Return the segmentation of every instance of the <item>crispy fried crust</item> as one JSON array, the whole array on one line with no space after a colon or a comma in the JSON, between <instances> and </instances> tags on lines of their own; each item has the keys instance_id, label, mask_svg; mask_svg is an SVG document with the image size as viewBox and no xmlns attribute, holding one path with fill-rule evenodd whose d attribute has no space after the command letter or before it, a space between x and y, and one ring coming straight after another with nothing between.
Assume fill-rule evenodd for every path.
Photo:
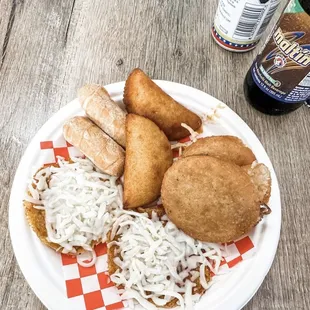
<instances>
[{"instance_id":1,"label":"crispy fried crust","mask_svg":"<svg viewBox=\"0 0 310 310\"><path fill-rule=\"evenodd\" d=\"M61 252L63 248L58 244L50 242L47 239L48 236L46 227L45 216L45 211L34 208L34 204L24 200L23 203L25 210L25 216L27 221L29 225L40 240L44 244L57 251L57 250ZM75 255L83 253L85 250L81 247L75 247L77 253L68 253L68 255ZM92 247L102 241L100 240L92 242ZM35 174L46 167L46 166L39 168ZM50 164L50 166L60 167L58 164ZM28 191L28 195L32 197L31 193ZM68 160L71 162L71 159ZM35 184L32 185L35 187Z\"/></svg>"},{"instance_id":2,"label":"crispy fried crust","mask_svg":"<svg viewBox=\"0 0 310 310\"><path fill-rule=\"evenodd\" d=\"M112 245L108 247L108 251L107 249L108 257L108 270L110 275L114 274L117 271L118 267L114 262L113 260L116 256L117 245ZM145 207L140 207L135 210L139 213L147 213L149 218L152 219L152 213L155 212L160 219L164 214L165 216L165 211L162 205L157 206ZM107 244L108 244L112 241L118 241L118 236L115 236L113 240L111 238L111 232L110 230L107 234ZM119 254L118 257L120 257Z\"/></svg>"},{"instance_id":3,"label":"crispy fried crust","mask_svg":"<svg viewBox=\"0 0 310 310\"><path fill-rule=\"evenodd\" d=\"M158 206L144 207L138 207L136 210L137 212L142 213L147 213L149 218L153 218L152 217L153 212L155 212L159 218L160 218L166 214L165 211L165 210L162 205L156 205Z\"/></svg>"},{"instance_id":4,"label":"crispy fried crust","mask_svg":"<svg viewBox=\"0 0 310 310\"><path fill-rule=\"evenodd\" d=\"M45 224L45 211L43 210L38 210L34 208L32 203L25 201L24 202L25 214L27 221L29 225L40 240L42 243L55 250L61 252L63 248L58 244L50 242L47 239L47 232ZM68 253L68 255L70 255L75 256L84 252L86 251L81 247L76 247L76 249L77 253ZM94 246L100 242L98 241L99 242L94 242L93 241L92 246Z\"/></svg>"},{"instance_id":5,"label":"crispy fried crust","mask_svg":"<svg viewBox=\"0 0 310 310\"><path fill-rule=\"evenodd\" d=\"M193 130L197 130L201 126L202 122L199 116L189 110L177 102L152 81L142 70L137 68L132 71L127 80L124 91L124 103L129 113L134 113L148 118L157 124L159 128L163 130L169 140L177 140L185 137L189 135L188 130L182 127L180 123L184 123L191 127Z\"/></svg>"},{"instance_id":6,"label":"crispy fried crust","mask_svg":"<svg viewBox=\"0 0 310 310\"><path fill-rule=\"evenodd\" d=\"M230 136L215 136L207 137L199 139L184 150L183 157L186 157L194 155L206 155L218 158L223 160L232 162L240 166L248 165L256 160L255 156L251 150L251 149L244 145L244 143L238 138L234 136Z\"/></svg>"},{"instance_id":7,"label":"crispy fried crust","mask_svg":"<svg viewBox=\"0 0 310 310\"><path fill-rule=\"evenodd\" d=\"M83 103L87 100L86 99L95 94L99 94L98 95L103 97L105 96L109 96L109 94L106 90L105 88L98 84L87 84L85 85L79 89L78 90L78 96L81 103Z\"/></svg>"},{"instance_id":8,"label":"crispy fried crust","mask_svg":"<svg viewBox=\"0 0 310 310\"><path fill-rule=\"evenodd\" d=\"M213 157L203 155L201 156L191 156L179 159L172 166L166 173L163 181L161 194L162 202L168 216L172 222L190 236L196 239L207 242L217 242L221 243L233 241L250 231L252 227L256 225L260 218L260 205L257 198L254 185L246 172L240 167L232 163L223 161Z\"/></svg>"},{"instance_id":9,"label":"crispy fried crust","mask_svg":"<svg viewBox=\"0 0 310 310\"><path fill-rule=\"evenodd\" d=\"M100 128L108 135L114 140L122 146L125 147L125 126L126 112L121 109L111 98L105 88L99 85L93 84L87 84L78 90L78 95L81 106L84 110L87 116Z\"/></svg>"},{"instance_id":10,"label":"crispy fried crust","mask_svg":"<svg viewBox=\"0 0 310 310\"><path fill-rule=\"evenodd\" d=\"M107 247L108 261L108 271L110 275L112 275L120 268L114 263L114 259L115 257L119 257L121 256L116 254L117 246L115 245L111 245ZM108 244L113 241L118 241L118 237L116 235L115 237L112 241L111 236L111 232L108 232L107 237L107 244Z\"/></svg>"},{"instance_id":11,"label":"crispy fried crust","mask_svg":"<svg viewBox=\"0 0 310 310\"><path fill-rule=\"evenodd\" d=\"M160 194L161 183L165 172L171 166L173 159L170 144L167 138L157 125L148 119L138 115L132 114L128 114L126 121L126 153L124 179L124 206L127 208L136 208L148 204L157 199Z\"/></svg>"},{"instance_id":12,"label":"crispy fried crust","mask_svg":"<svg viewBox=\"0 0 310 310\"><path fill-rule=\"evenodd\" d=\"M96 125L86 117L80 116L76 116L66 121L63 127L63 133L66 140L77 148L85 155L100 169L107 174L119 177L123 174L125 155L123 148L119 145Z\"/></svg>"},{"instance_id":13,"label":"crispy fried crust","mask_svg":"<svg viewBox=\"0 0 310 310\"><path fill-rule=\"evenodd\" d=\"M107 254L108 256L108 270L110 275L113 275L119 268L114 262L114 258L118 256L119 257L121 258L119 254L116 254L117 249L117 245L115 245L108 246ZM199 277L193 282L197 285L193 288L193 294L198 294L203 295L206 290L202 286L200 282L200 278ZM174 298L163 307L159 307L162 308L173 308L177 306L178 299ZM210 271L208 267L205 267L205 277L207 282L211 282L211 276ZM111 240L111 235L110 231L107 235L107 244L108 244L113 241L117 241L119 237L115 236L114 240ZM147 300L156 306L157 306L153 301L151 298ZM118 288L123 288L123 286L119 284ZM199 267L197 267L196 270L199 271ZM157 215L160 217L160 214Z\"/></svg>"},{"instance_id":14,"label":"crispy fried crust","mask_svg":"<svg viewBox=\"0 0 310 310\"><path fill-rule=\"evenodd\" d=\"M24 200L25 214L25 215L29 225L38 237L42 243L46 245L55 250L56 250L60 247L58 244L52 243L47 240L47 232L45 224L45 211L43 210L38 210L34 208L32 203L25 201Z\"/></svg>"},{"instance_id":15,"label":"crispy fried crust","mask_svg":"<svg viewBox=\"0 0 310 310\"><path fill-rule=\"evenodd\" d=\"M261 164L258 164L253 167L251 165L245 166L242 168L250 175L251 179L255 186L258 196L258 198L261 204L268 204L270 198L271 192L271 177L269 169L264 164L260 163Z\"/></svg>"},{"instance_id":16,"label":"crispy fried crust","mask_svg":"<svg viewBox=\"0 0 310 310\"><path fill-rule=\"evenodd\" d=\"M45 221L45 211L43 210L39 210L34 208L34 204L24 200L23 203L25 210L25 216L29 225L43 244L44 244L55 250L57 250L60 246L57 244L48 241L47 238L47 233ZM45 168L46 167L41 167L35 174L35 175L41 170ZM51 164L48 166L54 166L59 167L57 164ZM28 194L31 198L32 196L31 194L28 190ZM35 183L33 186L36 187Z\"/></svg>"}]
</instances>

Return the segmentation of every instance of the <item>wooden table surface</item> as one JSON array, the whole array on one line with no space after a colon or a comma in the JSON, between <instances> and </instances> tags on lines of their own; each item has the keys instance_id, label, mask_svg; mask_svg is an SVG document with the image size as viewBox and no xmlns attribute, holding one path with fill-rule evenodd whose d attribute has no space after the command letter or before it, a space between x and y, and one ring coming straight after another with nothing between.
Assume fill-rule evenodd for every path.
<instances>
[{"instance_id":1,"label":"wooden table surface","mask_svg":"<svg viewBox=\"0 0 310 310\"><path fill-rule=\"evenodd\" d=\"M35 0L0 0L0 194L1 199L0 246L0 309L45 309L42 304L28 286L15 260L11 245L8 228L8 204L11 186L18 163L28 143L43 124L60 108L75 97L77 88L87 82L107 84L124 80L134 67L139 67L147 72L152 78L184 83L206 92L226 103L243 118L261 140L274 165L280 184L283 214L281 239L275 260L270 271L258 292L244 309L310 309L310 224L310 209L309 180L310 150L309 109L304 107L289 115L280 117L270 117L256 111L245 102L242 87L245 74L259 49L243 54L230 53L217 46L211 38L210 31L218 0L182 0L174 1L164 0L114 1L84 0L49 1Z\"/></svg>"}]
</instances>

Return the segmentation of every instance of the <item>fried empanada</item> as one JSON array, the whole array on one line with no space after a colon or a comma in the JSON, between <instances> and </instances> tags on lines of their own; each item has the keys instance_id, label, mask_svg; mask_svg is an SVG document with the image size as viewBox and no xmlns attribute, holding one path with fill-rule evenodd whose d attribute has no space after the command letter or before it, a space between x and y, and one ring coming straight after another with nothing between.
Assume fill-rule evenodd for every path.
<instances>
[{"instance_id":1,"label":"fried empanada","mask_svg":"<svg viewBox=\"0 0 310 310\"><path fill-rule=\"evenodd\" d=\"M202 122L199 116L189 110L177 102L152 81L142 70L136 68L130 74L126 82L124 93L124 100L123 100L128 112L143 116L151 120L158 125L159 128L164 131L169 140L178 140L187 136L190 136L188 130L181 126L181 122L189 126L194 130L196 130L201 126Z\"/></svg>"},{"instance_id":2,"label":"fried empanada","mask_svg":"<svg viewBox=\"0 0 310 310\"><path fill-rule=\"evenodd\" d=\"M159 129L157 125L147 118L133 114L129 114L126 119L126 154L125 161L124 184L124 206L127 208L136 208L150 203L159 197L163 176L167 169L171 166L173 160L170 143L164 133Z\"/></svg>"}]
</instances>

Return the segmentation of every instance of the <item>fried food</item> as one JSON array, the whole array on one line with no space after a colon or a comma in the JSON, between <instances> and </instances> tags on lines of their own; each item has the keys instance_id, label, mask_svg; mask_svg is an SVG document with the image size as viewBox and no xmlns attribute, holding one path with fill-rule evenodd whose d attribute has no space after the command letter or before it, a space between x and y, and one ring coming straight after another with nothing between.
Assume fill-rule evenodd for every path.
<instances>
[{"instance_id":1,"label":"fried food","mask_svg":"<svg viewBox=\"0 0 310 310\"><path fill-rule=\"evenodd\" d=\"M114 259L116 256L120 257L120 253L117 253L117 247L114 243L113 245L109 246L107 251L108 257L108 270L110 275L114 274L117 270L119 267L114 263ZM154 206L150 207L140 207L136 209L139 213L147 213L150 220L151 218L152 220L152 213L155 212L159 218L162 217L165 213L163 206ZM112 241L111 236L111 231L107 233L107 244L108 244L113 241L118 241L118 236L116 235Z\"/></svg>"},{"instance_id":2,"label":"fried food","mask_svg":"<svg viewBox=\"0 0 310 310\"><path fill-rule=\"evenodd\" d=\"M238 137L232 136L227 135L225 136L215 136L207 137L199 139L184 150L183 157L186 157L194 155L206 155L218 158L223 160L232 162L240 166L249 165L256 160L255 156L251 150L251 149L244 145L244 143Z\"/></svg>"},{"instance_id":3,"label":"fried food","mask_svg":"<svg viewBox=\"0 0 310 310\"><path fill-rule=\"evenodd\" d=\"M108 269L109 275L113 275L119 268L114 262L114 260L117 256L121 259L120 253L118 253L118 249L117 245L113 244L114 245L108 246L107 253ZM192 283L195 283L195 287L193 289L193 294L196 294L203 295L206 290L201 284L200 282L200 278L199 277ZM165 306L159 308L173 308L177 306L178 300L177 298L174 298L168 302ZM211 282L211 276L210 271L208 267L205 267L205 277L207 282ZM111 239L111 235L109 232L108 235L107 244L108 244L113 241L119 241L117 235L112 241ZM149 303L150 302L156 306L152 299L148 299ZM122 285L119 285L118 288L123 288ZM199 267L198 266L197 271L199 271Z\"/></svg>"},{"instance_id":4,"label":"fried food","mask_svg":"<svg viewBox=\"0 0 310 310\"><path fill-rule=\"evenodd\" d=\"M113 244L114 245L108 246L107 253L108 269L109 275L113 275L119 268L114 262L114 258L119 257L121 260L121 256L119 252L118 254L118 249L117 245ZM205 293L206 289L202 286L200 282L200 278L198 277L193 283L196 285L193 289L193 294L197 294L202 295ZM173 308L177 306L178 300L177 298L174 298L168 302L165 306L159 308ZM205 277L207 282L211 282L211 275L210 271L208 267L205 267ZM118 241L118 237L116 236L112 241L111 238L111 233L108 233L107 238L107 244L108 244L113 241ZM147 300L156 306L152 299ZM123 286L121 285L115 285L119 288L123 288ZM197 267L196 271L199 271L199 267Z\"/></svg>"},{"instance_id":5,"label":"fried food","mask_svg":"<svg viewBox=\"0 0 310 310\"><path fill-rule=\"evenodd\" d=\"M54 243L47 240L48 235L47 233L45 221L45 211L43 210L39 210L34 208L34 204L31 203L27 201L24 201L25 214L27 221L29 225L42 243L46 245L56 251L59 251L63 249L59 244ZM86 251L81 247L75 247L76 253L68 253L69 255L73 255L75 256L84 252ZM94 246L100 242L101 242L99 239L98 241L94 241L92 242L92 246Z\"/></svg>"},{"instance_id":6,"label":"fried food","mask_svg":"<svg viewBox=\"0 0 310 310\"><path fill-rule=\"evenodd\" d=\"M42 243L48 246L56 251L60 246L60 245L48 241L47 238L47 232L45 224L45 212L44 210L40 210L33 208L34 204L31 203L27 201L24 201L25 213L26 218L29 225L38 237Z\"/></svg>"},{"instance_id":7,"label":"fried food","mask_svg":"<svg viewBox=\"0 0 310 310\"><path fill-rule=\"evenodd\" d=\"M108 174L119 177L123 174L125 157L124 150L113 140L96 125L86 117L80 116L76 116L66 122L63 127L63 134L66 140L78 149L92 161L99 169Z\"/></svg>"},{"instance_id":8,"label":"fried food","mask_svg":"<svg viewBox=\"0 0 310 310\"><path fill-rule=\"evenodd\" d=\"M112 241L114 241L119 242L120 236L116 235L113 240L111 238L111 230L107 235L107 242L108 246L107 250L108 270L110 276L119 270L120 267L115 264L114 260L117 258L123 260L117 244ZM155 212L159 218L162 216L164 211L162 206L152 206L154 207L141 208L137 208L138 211L143 213L147 211L149 219L152 219L152 213ZM200 281L199 275L194 281L192 281L195 285L192 290L192 294L196 294L203 295L206 290L202 285ZM159 308L173 308L177 306L178 300L177 298L172 298L167 304ZM211 281L211 274L209 268L205 266L205 278L207 283ZM149 297L148 301L157 306L153 300ZM123 285L115 285L119 288L124 288ZM199 272L199 265L195 270ZM190 280L190 276L188 276L187 280Z\"/></svg>"},{"instance_id":9,"label":"fried food","mask_svg":"<svg viewBox=\"0 0 310 310\"><path fill-rule=\"evenodd\" d=\"M108 93L105 88L99 85L93 84L89 84L84 86L78 90L78 95L79 101L87 116L100 128L108 135L114 140L122 146L125 147L125 126L126 112L121 109L110 97Z\"/></svg>"},{"instance_id":10,"label":"fried food","mask_svg":"<svg viewBox=\"0 0 310 310\"><path fill-rule=\"evenodd\" d=\"M173 161L171 147L167 138L157 125L150 120L141 116L133 114L128 114L126 121L126 153L124 179L124 206L127 208L136 208L150 203L159 197L162 180L165 172L171 165Z\"/></svg>"},{"instance_id":11,"label":"fried food","mask_svg":"<svg viewBox=\"0 0 310 310\"><path fill-rule=\"evenodd\" d=\"M259 202L262 204L268 204L270 198L271 192L271 177L269 169L264 164L260 163L258 164L257 164L252 167L252 165L244 166L243 168L249 175L251 179L255 186L258 197Z\"/></svg>"},{"instance_id":12,"label":"fried food","mask_svg":"<svg viewBox=\"0 0 310 310\"><path fill-rule=\"evenodd\" d=\"M46 227L45 212L44 210L40 210L35 208L36 205L28 201L24 200L23 203L25 210L25 216L28 223L31 228L37 236L41 242L56 251L63 248L59 245L59 244L51 242L50 243L47 239L48 235ZM76 247L76 252L74 255L83 253L84 249L81 247ZM57 164L52 164L48 166L52 166L59 167L59 165ZM33 196L31 194L28 190L27 194L31 197ZM43 167L38 170L39 171L43 169ZM32 186L36 187L34 184Z\"/></svg>"},{"instance_id":13,"label":"fried food","mask_svg":"<svg viewBox=\"0 0 310 310\"><path fill-rule=\"evenodd\" d=\"M28 222L30 226L44 244L62 253L68 253L72 255L76 255L85 251L90 251L90 248L99 243L110 229L106 217L110 215L113 210L122 206L121 198L116 178L99 172L91 161L87 159L77 158L71 158L67 160L59 157L57 163L44 166L39 169L34 175L31 182L28 186L24 201L25 213ZM105 210L101 209L102 201L106 201Z\"/></svg>"},{"instance_id":14,"label":"fried food","mask_svg":"<svg viewBox=\"0 0 310 310\"><path fill-rule=\"evenodd\" d=\"M162 186L161 196L163 205L170 220L179 228L192 237L199 240L207 242L218 242L223 243L235 240L247 233L255 226L260 219L260 204L257 198L256 190L248 174L240 167L232 163L208 156L201 155L199 156L191 156L179 159L168 170L165 175Z\"/></svg>"},{"instance_id":15,"label":"fried food","mask_svg":"<svg viewBox=\"0 0 310 310\"><path fill-rule=\"evenodd\" d=\"M27 201L24 201L25 214L27 221L29 225L40 240L41 242L56 251L59 251L63 248L58 244L54 243L47 240L47 236L48 237L46 228L45 223L45 212L44 210L40 210L33 208L34 204L31 203ZM81 247L76 247L76 253L68 253L70 256L70 254L75 256L84 252L86 251ZM93 245L94 245L100 242L99 241L95 242L96 241L93 241Z\"/></svg>"},{"instance_id":16,"label":"fried food","mask_svg":"<svg viewBox=\"0 0 310 310\"><path fill-rule=\"evenodd\" d=\"M201 126L202 122L199 116L189 110L177 102L152 81L142 70L136 68L130 74L126 82L124 93L124 103L126 106L128 112L140 115L148 118L158 125L159 128L163 130L169 140L178 140L187 136L190 136L188 130L182 127L180 123L184 123L191 127L193 130L197 130Z\"/></svg>"},{"instance_id":17,"label":"fried food","mask_svg":"<svg viewBox=\"0 0 310 310\"><path fill-rule=\"evenodd\" d=\"M105 88L97 84L86 84L78 90L78 96L80 103L85 103L86 99L95 94L96 94L103 97L105 96L109 96L109 94Z\"/></svg>"},{"instance_id":18,"label":"fried food","mask_svg":"<svg viewBox=\"0 0 310 310\"><path fill-rule=\"evenodd\" d=\"M160 218L166 214L165 211L165 210L162 205L156 205L156 206L138 207L136 210L137 212L142 213L147 213L149 218L152 218L152 213L153 215L154 211L158 218Z\"/></svg>"}]
</instances>

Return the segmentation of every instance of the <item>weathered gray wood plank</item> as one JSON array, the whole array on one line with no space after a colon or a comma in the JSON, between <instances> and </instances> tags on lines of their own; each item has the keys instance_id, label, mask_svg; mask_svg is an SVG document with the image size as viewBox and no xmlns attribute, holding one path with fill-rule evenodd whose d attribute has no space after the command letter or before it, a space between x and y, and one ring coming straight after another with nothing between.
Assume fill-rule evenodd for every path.
<instances>
[{"instance_id":1,"label":"weathered gray wood plank","mask_svg":"<svg viewBox=\"0 0 310 310\"><path fill-rule=\"evenodd\" d=\"M1 201L0 206L0 246L3 253L0 257L0 309L45 309L25 281L15 261L10 242L7 224L8 201L15 170L22 154L30 140L47 119L62 106L75 97L76 89L86 82L96 82L106 84L124 80L133 67L140 67L154 78L183 83L205 91L226 103L245 120L262 141L276 169L282 193L283 211L283 225L281 239L276 259L264 283L245 309L310 309L310 274L309 270L310 216L310 200L308 187L310 159L309 153L310 137L308 122L310 110L304 107L287 116L279 117L268 117L257 112L245 103L242 87L244 76L259 49L245 54L233 54L223 50L214 43L210 35L210 29L217 4L217 0L181 0L177 1L159 0L138 1L128 0L105 1L93 0L48 1L32 0L0 0L0 184Z\"/></svg>"}]
</instances>

